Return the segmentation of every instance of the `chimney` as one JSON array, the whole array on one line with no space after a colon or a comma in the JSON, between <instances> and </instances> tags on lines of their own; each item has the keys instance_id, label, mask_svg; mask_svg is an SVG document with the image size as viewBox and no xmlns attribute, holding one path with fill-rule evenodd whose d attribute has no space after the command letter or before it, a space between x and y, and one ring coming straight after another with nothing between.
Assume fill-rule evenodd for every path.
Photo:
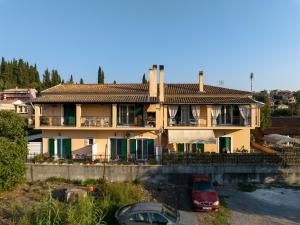
<instances>
[{"instance_id":1,"label":"chimney","mask_svg":"<svg viewBox=\"0 0 300 225\"><path fill-rule=\"evenodd\" d=\"M157 65L153 65L153 68L151 69L149 69L149 74L150 78L149 83L149 93L150 97L157 97Z\"/></svg>"},{"instance_id":2,"label":"chimney","mask_svg":"<svg viewBox=\"0 0 300 225\"><path fill-rule=\"evenodd\" d=\"M159 65L159 90L160 91L159 98L160 102L164 102L164 65Z\"/></svg>"},{"instance_id":3,"label":"chimney","mask_svg":"<svg viewBox=\"0 0 300 225\"><path fill-rule=\"evenodd\" d=\"M199 71L199 90L200 92L204 92L204 75L203 71Z\"/></svg>"}]
</instances>

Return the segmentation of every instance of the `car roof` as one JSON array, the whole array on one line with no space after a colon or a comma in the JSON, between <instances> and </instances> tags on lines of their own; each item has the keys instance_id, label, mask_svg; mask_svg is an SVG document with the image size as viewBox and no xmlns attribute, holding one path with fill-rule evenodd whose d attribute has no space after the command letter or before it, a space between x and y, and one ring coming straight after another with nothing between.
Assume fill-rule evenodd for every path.
<instances>
[{"instance_id":1,"label":"car roof","mask_svg":"<svg viewBox=\"0 0 300 225\"><path fill-rule=\"evenodd\" d=\"M154 211L161 212L163 207L163 204L162 203L148 202L145 202L141 203L136 203L132 205L130 210L131 212L148 211Z\"/></svg>"},{"instance_id":2,"label":"car roof","mask_svg":"<svg viewBox=\"0 0 300 225\"><path fill-rule=\"evenodd\" d=\"M193 177L193 182L208 181L210 181L210 178L208 176L204 175L198 175Z\"/></svg>"}]
</instances>

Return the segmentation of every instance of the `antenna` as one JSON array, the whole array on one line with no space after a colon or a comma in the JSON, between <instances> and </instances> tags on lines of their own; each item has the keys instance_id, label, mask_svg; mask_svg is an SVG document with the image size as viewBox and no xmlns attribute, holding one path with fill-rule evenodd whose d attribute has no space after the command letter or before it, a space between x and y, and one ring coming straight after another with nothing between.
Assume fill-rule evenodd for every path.
<instances>
[{"instance_id":1,"label":"antenna","mask_svg":"<svg viewBox=\"0 0 300 225\"><path fill-rule=\"evenodd\" d=\"M253 90L253 84L254 74L252 71L250 74L251 88L251 93Z\"/></svg>"}]
</instances>

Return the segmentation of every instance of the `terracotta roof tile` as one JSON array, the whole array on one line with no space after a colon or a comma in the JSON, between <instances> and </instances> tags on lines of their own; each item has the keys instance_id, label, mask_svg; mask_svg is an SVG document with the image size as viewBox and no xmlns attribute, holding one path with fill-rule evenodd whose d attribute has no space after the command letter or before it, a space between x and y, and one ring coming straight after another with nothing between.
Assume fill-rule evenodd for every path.
<instances>
[{"instance_id":1,"label":"terracotta roof tile","mask_svg":"<svg viewBox=\"0 0 300 225\"><path fill-rule=\"evenodd\" d=\"M44 95L36 99L32 102L37 103L63 103L67 102L78 103L116 103L120 102L133 103L137 102L146 103L155 103L158 101L157 98L149 97L145 95L140 95L128 96L122 95L124 96L116 95L109 95L81 94L74 94L76 95L68 94L53 94L49 95Z\"/></svg>"}]
</instances>

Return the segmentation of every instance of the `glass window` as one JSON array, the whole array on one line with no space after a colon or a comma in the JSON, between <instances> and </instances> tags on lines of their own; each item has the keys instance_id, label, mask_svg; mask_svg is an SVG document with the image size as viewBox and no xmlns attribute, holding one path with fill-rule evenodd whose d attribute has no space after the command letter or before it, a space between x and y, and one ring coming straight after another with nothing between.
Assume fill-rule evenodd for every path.
<instances>
[{"instance_id":1,"label":"glass window","mask_svg":"<svg viewBox=\"0 0 300 225\"><path fill-rule=\"evenodd\" d=\"M94 139L92 137L88 137L86 140L87 145L90 146L88 145L93 145L94 143Z\"/></svg>"},{"instance_id":2,"label":"glass window","mask_svg":"<svg viewBox=\"0 0 300 225\"><path fill-rule=\"evenodd\" d=\"M167 224L168 222L168 220L163 216L157 213L151 213L151 218L152 224L160 224L158 225L163 224Z\"/></svg>"},{"instance_id":3,"label":"glass window","mask_svg":"<svg viewBox=\"0 0 300 225\"><path fill-rule=\"evenodd\" d=\"M203 182L194 182L193 186L193 190L198 191L210 191L214 189L211 183L212 182L205 181L201 181Z\"/></svg>"},{"instance_id":4,"label":"glass window","mask_svg":"<svg viewBox=\"0 0 300 225\"><path fill-rule=\"evenodd\" d=\"M131 221L137 222L150 223L148 213L136 213L138 214L134 214L130 216L128 220Z\"/></svg>"},{"instance_id":5,"label":"glass window","mask_svg":"<svg viewBox=\"0 0 300 225\"><path fill-rule=\"evenodd\" d=\"M167 205L164 205L163 210L163 215L167 217L167 218L173 222L176 222L177 221L177 217L178 213L177 210L176 210L173 208Z\"/></svg>"}]
</instances>

